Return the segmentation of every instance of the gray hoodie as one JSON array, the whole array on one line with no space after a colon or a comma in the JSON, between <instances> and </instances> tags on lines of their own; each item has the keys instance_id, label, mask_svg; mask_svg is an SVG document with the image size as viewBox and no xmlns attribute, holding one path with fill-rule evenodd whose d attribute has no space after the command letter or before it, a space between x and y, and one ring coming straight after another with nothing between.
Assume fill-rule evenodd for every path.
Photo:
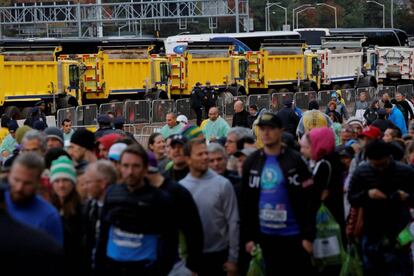
<instances>
[{"instance_id":1,"label":"gray hoodie","mask_svg":"<svg viewBox=\"0 0 414 276\"><path fill-rule=\"evenodd\" d=\"M237 262L238 258L239 244L239 216L237 203L234 188L228 180L210 169L200 178L195 178L190 173L183 179L179 183L189 190L193 197L198 209L203 227L204 235L204 253L210 253L222 251L229 248L229 261Z\"/></svg>"}]
</instances>

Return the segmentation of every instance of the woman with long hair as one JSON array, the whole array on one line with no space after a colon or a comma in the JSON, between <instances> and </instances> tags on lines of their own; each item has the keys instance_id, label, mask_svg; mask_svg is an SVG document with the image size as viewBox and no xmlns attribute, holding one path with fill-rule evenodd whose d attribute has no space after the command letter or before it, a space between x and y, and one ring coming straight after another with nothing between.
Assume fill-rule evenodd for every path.
<instances>
[{"instance_id":1,"label":"woman with long hair","mask_svg":"<svg viewBox=\"0 0 414 276\"><path fill-rule=\"evenodd\" d=\"M76 171L73 162L66 156L61 156L52 162L50 173L50 181L52 184L51 203L56 207L60 214L62 220L62 224L64 228L64 242L65 268L69 273L67 274L78 273L82 274L85 270L84 261L83 257L84 253L83 239L82 212L81 200L76 190Z\"/></svg>"},{"instance_id":2,"label":"woman with long hair","mask_svg":"<svg viewBox=\"0 0 414 276\"><path fill-rule=\"evenodd\" d=\"M148 144L148 150L152 152L155 156L158 162L158 167L162 173L165 171L166 166L169 161L166 154L166 144L165 140L161 134L159 133L154 133L149 137Z\"/></svg>"}]
</instances>

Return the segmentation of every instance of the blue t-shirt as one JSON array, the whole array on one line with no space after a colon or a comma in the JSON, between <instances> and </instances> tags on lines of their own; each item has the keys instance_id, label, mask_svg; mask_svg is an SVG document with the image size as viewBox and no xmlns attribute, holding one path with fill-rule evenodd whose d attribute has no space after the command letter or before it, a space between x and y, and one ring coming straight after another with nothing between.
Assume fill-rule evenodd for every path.
<instances>
[{"instance_id":1,"label":"blue t-shirt","mask_svg":"<svg viewBox=\"0 0 414 276\"><path fill-rule=\"evenodd\" d=\"M29 202L22 204L17 204L12 201L10 196L10 192L8 190L5 194L5 199L8 213L12 218L21 223L31 227L45 232L48 234L58 242L58 244L63 245L63 229L61 219L55 207L49 203L39 196L34 196Z\"/></svg>"},{"instance_id":2,"label":"blue t-shirt","mask_svg":"<svg viewBox=\"0 0 414 276\"><path fill-rule=\"evenodd\" d=\"M286 180L280 167L276 156L266 156L265 164L261 176L260 185L261 189L259 203L259 211L260 231L265 234L269 235L290 236L299 234L300 230L296 220L290 203L286 185Z\"/></svg>"},{"instance_id":3,"label":"blue t-shirt","mask_svg":"<svg viewBox=\"0 0 414 276\"><path fill-rule=\"evenodd\" d=\"M140 261L155 261L157 258L158 236L149 234L140 234L128 232L114 226L110 226L109 235L107 246L107 256L117 261L123 262Z\"/></svg>"}]
</instances>

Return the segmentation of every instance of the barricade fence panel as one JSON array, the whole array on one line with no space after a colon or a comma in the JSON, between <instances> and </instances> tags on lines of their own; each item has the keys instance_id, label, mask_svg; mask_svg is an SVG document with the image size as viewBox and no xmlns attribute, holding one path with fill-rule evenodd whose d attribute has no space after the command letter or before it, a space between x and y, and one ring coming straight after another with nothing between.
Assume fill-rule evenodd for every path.
<instances>
[{"instance_id":1,"label":"barricade fence panel","mask_svg":"<svg viewBox=\"0 0 414 276\"><path fill-rule=\"evenodd\" d=\"M278 93L273 93L271 97L271 104L270 109L272 112L276 112L280 110L283 106L283 102L287 100L293 101L294 95L294 93L292 92L276 92Z\"/></svg>"},{"instance_id":2,"label":"barricade fence panel","mask_svg":"<svg viewBox=\"0 0 414 276\"><path fill-rule=\"evenodd\" d=\"M125 102L125 108L124 106L125 114L125 118L126 124L149 124L151 119L151 102L147 100L141 100L131 101L131 100Z\"/></svg>"},{"instance_id":3,"label":"barricade fence panel","mask_svg":"<svg viewBox=\"0 0 414 276\"><path fill-rule=\"evenodd\" d=\"M406 85L401 85L397 86L397 92L398 92L404 95L407 99L411 100L413 96L413 86L412 84L408 84Z\"/></svg>"},{"instance_id":4,"label":"barricade fence panel","mask_svg":"<svg viewBox=\"0 0 414 276\"><path fill-rule=\"evenodd\" d=\"M239 100L243 102L246 107L247 100L247 96L235 96L231 97L225 97L225 116L234 115L234 103Z\"/></svg>"},{"instance_id":5,"label":"barricade fence panel","mask_svg":"<svg viewBox=\"0 0 414 276\"><path fill-rule=\"evenodd\" d=\"M375 87L364 87L362 88L358 88L356 92L356 97L355 101L359 100L360 94L365 92L366 98L369 102L375 99L376 99L377 95L377 91Z\"/></svg>"},{"instance_id":6,"label":"barricade fence panel","mask_svg":"<svg viewBox=\"0 0 414 276\"><path fill-rule=\"evenodd\" d=\"M191 107L191 100L188 98L184 98L186 99L180 99L175 101L175 108L177 115L184 115L186 116L188 120L192 120L196 119L195 113L194 112Z\"/></svg>"},{"instance_id":7,"label":"barricade fence panel","mask_svg":"<svg viewBox=\"0 0 414 276\"><path fill-rule=\"evenodd\" d=\"M314 91L310 91L306 92L296 92L294 95L294 100L297 107L301 109L307 110L308 108L309 102L315 100L317 101L318 100L317 93Z\"/></svg>"},{"instance_id":8,"label":"barricade fence panel","mask_svg":"<svg viewBox=\"0 0 414 276\"><path fill-rule=\"evenodd\" d=\"M378 99L380 98L386 93L391 97L389 98L394 98L397 90L395 86L382 86L377 88L377 95Z\"/></svg>"},{"instance_id":9,"label":"barricade fence panel","mask_svg":"<svg viewBox=\"0 0 414 276\"><path fill-rule=\"evenodd\" d=\"M247 105L249 106L253 104L257 106L258 108L258 110L260 110L264 108L267 110L269 110L271 105L271 95L267 94L262 94L258 95L252 95L248 96Z\"/></svg>"},{"instance_id":10,"label":"barricade fence panel","mask_svg":"<svg viewBox=\"0 0 414 276\"><path fill-rule=\"evenodd\" d=\"M332 98L331 95L337 91L333 90L323 90L318 92L318 99L320 107L322 108L327 107Z\"/></svg>"},{"instance_id":11,"label":"barricade fence panel","mask_svg":"<svg viewBox=\"0 0 414 276\"><path fill-rule=\"evenodd\" d=\"M99 114L107 114L111 113L116 117L124 116L124 103L122 102L112 102L114 103L109 103L101 104L99 107Z\"/></svg>"},{"instance_id":12,"label":"barricade fence panel","mask_svg":"<svg viewBox=\"0 0 414 276\"><path fill-rule=\"evenodd\" d=\"M76 109L75 107L71 107L69 108L59 109L57 112L56 118L57 122L57 126L59 127L61 126L64 119L69 119L72 121L72 125L76 124Z\"/></svg>"},{"instance_id":13,"label":"barricade fence panel","mask_svg":"<svg viewBox=\"0 0 414 276\"><path fill-rule=\"evenodd\" d=\"M91 104L93 105L88 105L78 106L76 109L76 125L80 126L91 125L97 125L98 108L96 104Z\"/></svg>"},{"instance_id":14,"label":"barricade fence panel","mask_svg":"<svg viewBox=\"0 0 414 276\"><path fill-rule=\"evenodd\" d=\"M152 103L152 123L156 123L165 122L166 118L166 115L171 112L174 112L174 101L172 100L154 100Z\"/></svg>"}]
</instances>

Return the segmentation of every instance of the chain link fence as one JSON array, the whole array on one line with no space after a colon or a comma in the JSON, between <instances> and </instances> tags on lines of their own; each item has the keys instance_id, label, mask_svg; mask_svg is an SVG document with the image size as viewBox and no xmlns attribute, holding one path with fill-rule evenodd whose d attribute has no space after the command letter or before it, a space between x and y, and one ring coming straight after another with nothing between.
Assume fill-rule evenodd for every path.
<instances>
[{"instance_id":1,"label":"chain link fence","mask_svg":"<svg viewBox=\"0 0 414 276\"><path fill-rule=\"evenodd\" d=\"M174 112L174 101L172 100L154 100L152 103L152 123L158 123L165 122L166 120L166 115L171 112Z\"/></svg>"},{"instance_id":2,"label":"chain link fence","mask_svg":"<svg viewBox=\"0 0 414 276\"><path fill-rule=\"evenodd\" d=\"M334 90L323 90L318 92L318 99L320 107L323 108L327 106L328 106L329 102L331 101L332 97L331 95L337 92Z\"/></svg>"}]
</instances>

